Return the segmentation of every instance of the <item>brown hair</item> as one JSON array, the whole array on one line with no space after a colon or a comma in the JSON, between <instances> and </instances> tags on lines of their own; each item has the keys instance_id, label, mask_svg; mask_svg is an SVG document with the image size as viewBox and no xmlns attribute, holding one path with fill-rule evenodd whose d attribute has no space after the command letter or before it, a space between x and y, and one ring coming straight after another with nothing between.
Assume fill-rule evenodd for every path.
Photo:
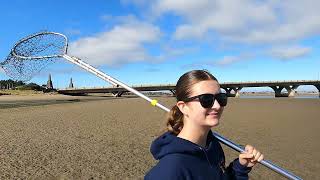
<instances>
[{"instance_id":1,"label":"brown hair","mask_svg":"<svg viewBox=\"0 0 320 180\"><path fill-rule=\"evenodd\" d=\"M175 89L175 93L177 102L185 99L189 97L192 92L192 89L193 85L199 82L207 80L213 80L217 81L217 79L211 74L208 71L204 70L194 70L187 72L180 77L176 85ZM183 114L177 106L178 105L174 105L171 109L168 116L167 123L167 131L169 131L175 134L175 135L179 134L183 127L183 119L184 115Z\"/></svg>"}]
</instances>

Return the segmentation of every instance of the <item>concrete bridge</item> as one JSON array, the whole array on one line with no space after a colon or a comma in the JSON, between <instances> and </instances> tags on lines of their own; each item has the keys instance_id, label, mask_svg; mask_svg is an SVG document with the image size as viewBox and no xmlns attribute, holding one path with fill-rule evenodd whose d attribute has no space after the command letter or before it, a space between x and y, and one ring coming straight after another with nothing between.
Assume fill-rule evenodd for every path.
<instances>
[{"instance_id":1,"label":"concrete bridge","mask_svg":"<svg viewBox=\"0 0 320 180\"><path fill-rule=\"evenodd\" d=\"M298 81L266 81L244 82L232 82L220 83L222 89L224 89L228 95L228 96L233 97L239 97L241 89L247 87L269 87L273 89L275 93L275 97L294 97L297 88L302 85L311 85L315 86L318 90L320 98L320 81L310 80L302 80ZM105 88L101 88L81 89L76 89L72 88L66 89L61 89L57 91L62 94L73 95L83 95L89 93L111 93L115 96L120 97L124 93L129 91L120 87L109 87ZM157 85L131 86L135 89L139 91L169 91L175 94L175 84L168 84L166 85ZM288 93L281 92L284 88Z\"/></svg>"},{"instance_id":2,"label":"concrete bridge","mask_svg":"<svg viewBox=\"0 0 320 180\"><path fill-rule=\"evenodd\" d=\"M221 88L225 89L228 95L237 97L240 95L239 93L242 88L247 87L269 87L273 89L275 93L275 97L294 97L297 88L302 85L311 85L315 86L318 90L320 97L320 81L310 80L302 80L298 81L265 81L245 82L235 82L221 83ZM280 92L284 89L287 90L287 93Z\"/></svg>"}]
</instances>

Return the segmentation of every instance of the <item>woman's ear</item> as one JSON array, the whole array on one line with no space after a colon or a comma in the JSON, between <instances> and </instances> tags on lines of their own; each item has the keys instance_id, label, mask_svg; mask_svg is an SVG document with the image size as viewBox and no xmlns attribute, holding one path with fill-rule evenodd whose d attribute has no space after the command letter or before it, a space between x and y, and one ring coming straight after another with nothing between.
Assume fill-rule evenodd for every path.
<instances>
[{"instance_id":1,"label":"woman's ear","mask_svg":"<svg viewBox=\"0 0 320 180\"><path fill-rule=\"evenodd\" d=\"M179 109L183 114L187 116L188 114L188 107L185 102L181 101L178 101L176 104Z\"/></svg>"}]
</instances>

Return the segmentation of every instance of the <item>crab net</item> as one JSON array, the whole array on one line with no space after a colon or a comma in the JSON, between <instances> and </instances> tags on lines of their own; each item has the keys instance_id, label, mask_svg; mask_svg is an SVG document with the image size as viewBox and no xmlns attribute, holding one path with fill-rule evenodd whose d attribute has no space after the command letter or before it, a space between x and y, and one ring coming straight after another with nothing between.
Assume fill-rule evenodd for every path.
<instances>
[{"instance_id":1,"label":"crab net","mask_svg":"<svg viewBox=\"0 0 320 180\"><path fill-rule=\"evenodd\" d=\"M50 64L62 58L62 55L66 54L67 46L67 38L63 35L58 33L48 32L41 32L29 36L19 41L12 49L10 53L5 60L5 61L0 64L2 68L6 73L7 75L15 80L28 81L46 67Z\"/></svg>"}]
</instances>

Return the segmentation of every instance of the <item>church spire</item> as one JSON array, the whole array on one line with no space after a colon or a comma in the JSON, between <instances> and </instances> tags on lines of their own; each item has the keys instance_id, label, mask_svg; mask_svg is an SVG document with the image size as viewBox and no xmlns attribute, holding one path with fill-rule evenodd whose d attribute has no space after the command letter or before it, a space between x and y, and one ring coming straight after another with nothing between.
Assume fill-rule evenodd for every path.
<instances>
[{"instance_id":1,"label":"church spire","mask_svg":"<svg viewBox=\"0 0 320 180\"><path fill-rule=\"evenodd\" d=\"M47 89L53 89L53 84L51 78L51 74L49 74L49 77L47 83Z\"/></svg>"},{"instance_id":2,"label":"church spire","mask_svg":"<svg viewBox=\"0 0 320 180\"><path fill-rule=\"evenodd\" d=\"M71 77L70 79L69 88L74 88L73 82Z\"/></svg>"}]
</instances>

